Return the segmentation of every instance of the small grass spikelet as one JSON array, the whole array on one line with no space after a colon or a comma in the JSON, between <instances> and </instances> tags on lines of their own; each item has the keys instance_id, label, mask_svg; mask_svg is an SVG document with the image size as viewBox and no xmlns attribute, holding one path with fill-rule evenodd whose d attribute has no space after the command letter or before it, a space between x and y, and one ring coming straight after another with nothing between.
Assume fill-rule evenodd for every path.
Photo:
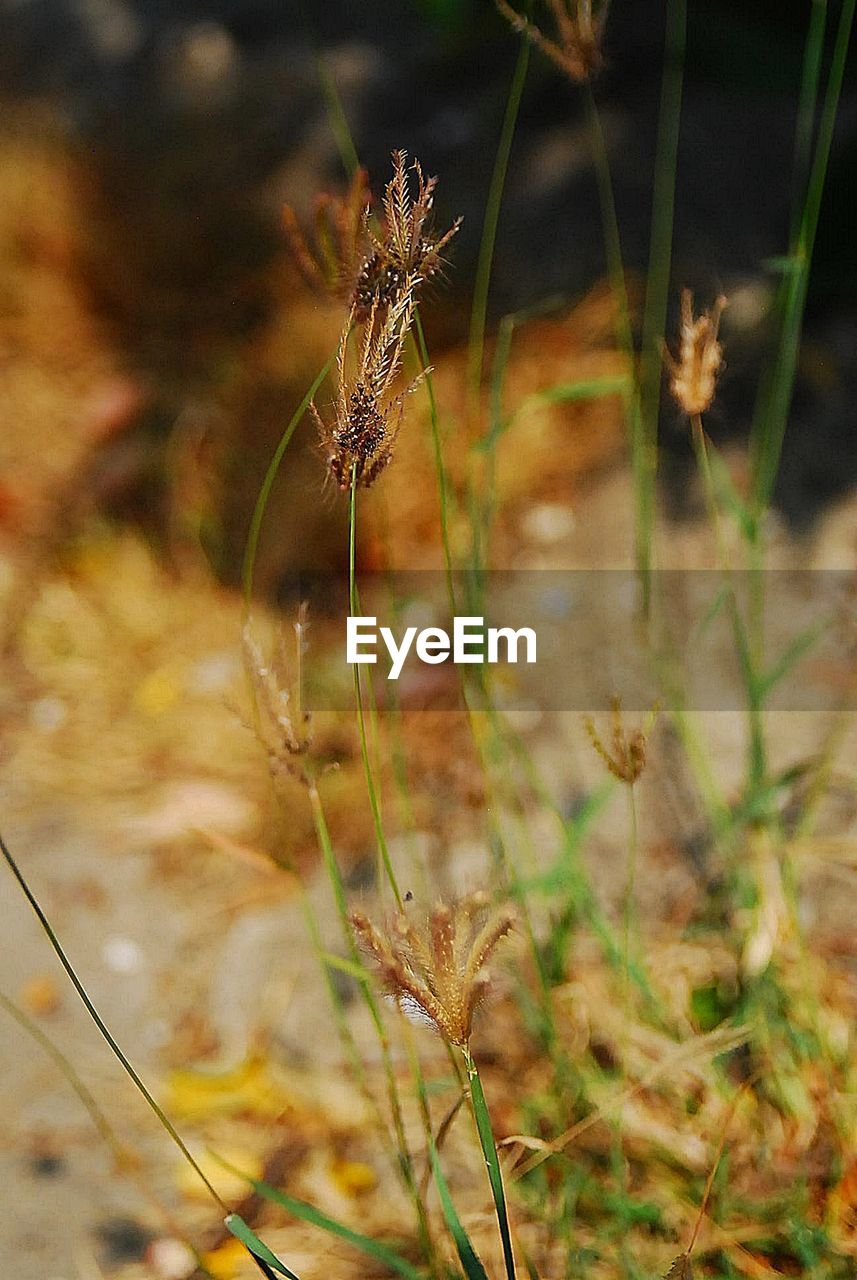
<instances>
[{"instance_id":1,"label":"small grass spikelet","mask_svg":"<svg viewBox=\"0 0 857 1280\"><path fill-rule=\"evenodd\" d=\"M590 0L545 0L555 22L555 38L549 37L537 26L505 0L496 0L497 8L516 30L524 36L576 84L586 83L603 66L602 39L608 4Z\"/></svg>"},{"instance_id":2,"label":"small grass spikelet","mask_svg":"<svg viewBox=\"0 0 857 1280\"><path fill-rule=\"evenodd\" d=\"M295 261L306 282L312 287L337 297L348 298L366 255L368 240L368 222L372 199L366 169L360 168L355 171L347 192L341 196L325 193L318 195L314 203L314 240L311 244L290 205L284 205L281 214L283 226Z\"/></svg>"},{"instance_id":3,"label":"small grass spikelet","mask_svg":"<svg viewBox=\"0 0 857 1280\"><path fill-rule=\"evenodd\" d=\"M242 637L245 665L253 689L254 725L257 736L267 755L272 777L277 778L285 774L302 779L307 777L306 761L311 745L311 715L302 707L302 660L306 648L307 608L305 603L300 606L297 620L294 625L296 664L295 679L289 684L285 674L288 663L285 638L281 633L275 653L267 659L248 621L244 626Z\"/></svg>"},{"instance_id":4,"label":"small grass spikelet","mask_svg":"<svg viewBox=\"0 0 857 1280\"><path fill-rule=\"evenodd\" d=\"M645 767L647 756L647 740L654 714L650 715L649 722L645 727L628 730L625 726L619 696L614 696L611 701L611 736L609 746L605 744L596 729L592 717L585 717L584 725L594 748L612 775L630 786L635 784Z\"/></svg>"},{"instance_id":5,"label":"small grass spikelet","mask_svg":"<svg viewBox=\"0 0 857 1280\"><path fill-rule=\"evenodd\" d=\"M454 903L438 902L418 928L401 912L382 930L359 911L349 916L356 933L373 956L384 984L406 1014L431 1024L448 1043L463 1049L469 1044L474 1013L487 991L490 981L485 965L501 939L514 927L515 915L509 906L491 910L488 895L478 892Z\"/></svg>"},{"instance_id":6,"label":"small grass spikelet","mask_svg":"<svg viewBox=\"0 0 857 1280\"><path fill-rule=\"evenodd\" d=\"M404 345L413 320L416 288L421 279L415 276L407 278L397 302L382 314L380 305L375 301L363 328L356 371L349 377L346 371L348 339L356 319L354 306L341 335L337 360L338 386L332 423L326 422L313 401L311 406L329 473L340 489L347 490L353 481L359 486L369 488L391 462L403 415L405 398L423 381L425 369L399 394L393 394L393 388L401 368Z\"/></svg>"},{"instance_id":7,"label":"small grass spikelet","mask_svg":"<svg viewBox=\"0 0 857 1280\"><path fill-rule=\"evenodd\" d=\"M681 297L681 321L678 353L675 358L667 351L666 361L670 374L670 390L683 411L692 418L708 411L715 395L717 377L723 366L723 352L718 337L720 319L727 302L725 296L718 297L710 311L694 317L692 292L684 288Z\"/></svg>"},{"instance_id":8,"label":"small grass spikelet","mask_svg":"<svg viewBox=\"0 0 857 1280\"><path fill-rule=\"evenodd\" d=\"M442 251L458 231L462 219L458 218L444 234L435 237L431 229L434 192L438 181L436 177L425 178L419 162L415 160L410 167L416 179L416 196L409 181L406 150L393 151L393 176L386 187L383 199L383 221L380 233L375 235L367 221L367 232L372 251L365 260L355 282L352 299L356 320L364 320L375 307L382 308L395 306L407 288L413 288L415 280L426 281L439 273L442 266Z\"/></svg>"}]
</instances>

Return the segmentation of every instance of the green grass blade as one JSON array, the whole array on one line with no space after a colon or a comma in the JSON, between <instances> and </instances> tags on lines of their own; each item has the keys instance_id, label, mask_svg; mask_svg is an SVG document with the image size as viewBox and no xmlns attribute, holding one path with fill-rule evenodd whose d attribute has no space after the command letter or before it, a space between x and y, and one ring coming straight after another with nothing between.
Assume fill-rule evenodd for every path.
<instances>
[{"instance_id":1,"label":"green grass blade","mask_svg":"<svg viewBox=\"0 0 857 1280\"><path fill-rule=\"evenodd\" d=\"M486 452L493 448L504 434L527 413L543 405L593 400L617 394L629 397L633 389L631 380L625 375L604 375L598 377L560 384L537 391L525 397L516 409L504 419L495 422L491 429L474 447L481 452Z\"/></svg>"},{"instance_id":2,"label":"green grass blade","mask_svg":"<svg viewBox=\"0 0 857 1280\"><path fill-rule=\"evenodd\" d=\"M39 922L61 964L94 1023L113 1054L181 1153L220 1208L225 1211L229 1208L195 1159L179 1133L141 1078L117 1042L94 1005L42 908L35 896L4 839L0 834L0 851Z\"/></svg>"},{"instance_id":3,"label":"green grass blade","mask_svg":"<svg viewBox=\"0 0 857 1280\"><path fill-rule=\"evenodd\" d=\"M295 1273L288 1269L252 1230L239 1215L232 1213L225 1218L224 1224L231 1234L241 1241L251 1254L262 1272L272 1280L276 1280L275 1273L284 1276L289 1280L299 1280Z\"/></svg>"},{"instance_id":4,"label":"green grass blade","mask_svg":"<svg viewBox=\"0 0 857 1280\"><path fill-rule=\"evenodd\" d=\"M334 352L319 372L295 411L281 437L267 470L254 507L247 539L242 568L242 580L245 603L245 608L249 608L252 592L254 571L262 523L272 487L286 450L296 429L333 364L335 357Z\"/></svg>"},{"instance_id":5,"label":"green grass blade","mask_svg":"<svg viewBox=\"0 0 857 1280\"><path fill-rule=\"evenodd\" d=\"M783 281L777 303L780 320L780 343L773 366L763 381L758 396L751 437L754 511L759 513L768 505L776 481L797 369L798 356L809 278L827 171L857 0L843 0L829 71L805 202L789 252L798 265ZM815 71L815 55L805 59L804 74L812 76ZM810 28L808 40L814 42L820 38L814 23Z\"/></svg>"},{"instance_id":6,"label":"green grass blade","mask_svg":"<svg viewBox=\"0 0 857 1280\"><path fill-rule=\"evenodd\" d=\"M243 1173L224 1160L220 1160L224 1167L245 1180L262 1198L281 1207L293 1216L345 1241L408 1280L423 1280L420 1271L391 1248L346 1226L307 1203L289 1196L264 1181L255 1179Z\"/></svg>"},{"instance_id":7,"label":"green grass blade","mask_svg":"<svg viewBox=\"0 0 857 1280\"><path fill-rule=\"evenodd\" d=\"M432 1170L445 1220L455 1243L458 1254L468 1280L488 1280L487 1274L459 1218L442 1172L435 1144L430 1144L430 1155Z\"/></svg>"},{"instance_id":8,"label":"green grass blade","mask_svg":"<svg viewBox=\"0 0 857 1280\"><path fill-rule=\"evenodd\" d=\"M515 1265L502 1175L487 1104L476 1064L470 1054L466 1051L466 1064L474 1116L492 1191L503 1250L507 1280L515 1280Z\"/></svg>"},{"instance_id":9,"label":"green grass blade","mask_svg":"<svg viewBox=\"0 0 857 1280\"><path fill-rule=\"evenodd\" d=\"M828 620L807 629L790 642L768 671L758 679L757 685L759 700L763 701L777 685L810 650L825 633L830 625Z\"/></svg>"},{"instance_id":10,"label":"green grass blade","mask_svg":"<svg viewBox=\"0 0 857 1280\"><path fill-rule=\"evenodd\" d=\"M467 377L469 404L471 411L475 408L481 383L488 298L493 260L494 248L507 169L529 64L530 46L528 38L523 36L509 91L486 207L476 273L468 341Z\"/></svg>"}]
</instances>

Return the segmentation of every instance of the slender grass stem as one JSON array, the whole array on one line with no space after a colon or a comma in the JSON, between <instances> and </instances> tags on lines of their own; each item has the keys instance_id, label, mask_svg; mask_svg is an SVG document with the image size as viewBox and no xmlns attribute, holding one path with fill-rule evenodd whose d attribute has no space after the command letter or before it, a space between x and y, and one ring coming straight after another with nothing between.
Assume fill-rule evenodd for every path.
<instances>
[{"instance_id":1,"label":"slender grass stem","mask_svg":"<svg viewBox=\"0 0 857 1280\"><path fill-rule=\"evenodd\" d=\"M0 1004L56 1065L86 1110L100 1136L112 1152L116 1171L129 1174L140 1192L161 1216L169 1231L189 1249L201 1274L214 1280L201 1255L192 1242L185 1237L181 1227L172 1214L147 1188L142 1178L133 1174L141 1162L137 1153L121 1142L94 1096L81 1078L71 1062L55 1043L32 1018L4 993L0 991Z\"/></svg>"},{"instance_id":2,"label":"slender grass stem","mask_svg":"<svg viewBox=\"0 0 857 1280\"><path fill-rule=\"evenodd\" d=\"M515 1280L515 1266L508 1215L501 1169L488 1108L477 1066L469 1050L465 1047L464 1058L470 1090L470 1097L477 1130L488 1173L502 1245L507 1280Z\"/></svg>"},{"instance_id":3,"label":"slender grass stem","mask_svg":"<svg viewBox=\"0 0 857 1280\"><path fill-rule=\"evenodd\" d=\"M641 403L648 450L655 450L657 443L657 424L662 356L670 281L677 159L682 102L687 20L687 0L667 0L664 64L661 92L653 187L649 264L644 306L642 340Z\"/></svg>"},{"instance_id":4,"label":"slender grass stem","mask_svg":"<svg viewBox=\"0 0 857 1280\"><path fill-rule=\"evenodd\" d=\"M4 993L0 991L0 1004L13 1019L32 1037L55 1064L67 1081L88 1113L99 1134L112 1152L116 1165L121 1168L134 1159L133 1155L122 1143L92 1093L85 1084L69 1060L32 1018Z\"/></svg>"},{"instance_id":5,"label":"slender grass stem","mask_svg":"<svg viewBox=\"0 0 857 1280\"><path fill-rule=\"evenodd\" d=\"M753 467L752 507L757 520L769 504L778 471L797 368L797 361L810 272L829 160L857 0L843 0L831 59L815 149L802 211L789 252L790 262L778 297L776 309L781 318L780 344L772 368L763 380L758 397L751 438L751 460ZM822 34L817 19L811 24L808 39L809 51L803 67L807 101L811 95L818 57L815 47ZM806 132L802 114L800 128Z\"/></svg>"},{"instance_id":6,"label":"slender grass stem","mask_svg":"<svg viewBox=\"0 0 857 1280\"><path fill-rule=\"evenodd\" d=\"M251 519L243 560L242 575L245 615L249 612L253 586L253 579L261 529L270 494L285 452L297 427L301 421L315 395L331 368L335 359L334 352L316 376L291 418L281 437L267 470L256 501Z\"/></svg>"},{"instance_id":7,"label":"slender grass stem","mask_svg":"<svg viewBox=\"0 0 857 1280\"><path fill-rule=\"evenodd\" d=\"M618 218L609 156L600 115L591 84L587 81L583 88L583 98L598 192L608 277L614 301L616 338L619 348L625 355L633 382L624 398L635 492L635 543L637 568L642 582L644 615L649 611L653 546L653 523L654 505L652 483L652 468L641 409L640 391L636 374L636 359Z\"/></svg>"},{"instance_id":8,"label":"slender grass stem","mask_svg":"<svg viewBox=\"0 0 857 1280\"><path fill-rule=\"evenodd\" d=\"M414 316L414 328L423 369L428 370L425 376L426 391L428 396L434 461L438 491L440 526L448 600L451 616L455 616L457 611L449 530L448 505L448 480L443 458L442 445L437 406L432 377L429 367L430 361L419 309L415 308Z\"/></svg>"},{"instance_id":9,"label":"slender grass stem","mask_svg":"<svg viewBox=\"0 0 857 1280\"><path fill-rule=\"evenodd\" d=\"M153 1096L113 1036L95 1007L69 959L45 913L33 893L5 841L0 834L0 851L34 912L52 947L95 1025L122 1067L179 1150L221 1210L228 1215L229 1208L195 1159L173 1124Z\"/></svg>"},{"instance_id":10,"label":"slender grass stem","mask_svg":"<svg viewBox=\"0 0 857 1280\"><path fill-rule=\"evenodd\" d=\"M477 265L468 341L467 378L467 402L469 419L475 416L481 384L488 301L495 243L508 165L528 69L530 54L529 41L525 34L522 38L507 100L486 206Z\"/></svg>"},{"instance_id":11,"label":"slender grass stem","mask_svg":"<svg viewBox=\"0 0 857 1280\"><path fill-rule=\"evenodd\" d=\"M365 779L373 820L380 863L386 875L399 911L403 908L403 903L383 829L379 801L368 749L362 685L359 664L354 663L354 682L361 750ZM349 530L349 606L352 616L359 615L359 606L355 567L356 561L356 524L357 502L356 498L357 478L355 467L352 471L350 491Z\"/></svg>"}]
</instances>

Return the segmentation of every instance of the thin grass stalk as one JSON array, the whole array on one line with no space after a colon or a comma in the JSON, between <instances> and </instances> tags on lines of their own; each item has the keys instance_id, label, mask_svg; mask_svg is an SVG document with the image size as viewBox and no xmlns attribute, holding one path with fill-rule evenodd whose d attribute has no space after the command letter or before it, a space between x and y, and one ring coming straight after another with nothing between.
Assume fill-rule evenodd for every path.
<instances>
[{"instance_id":1,"label":"thin grass stalk","mask_svg":"<svg viewBox=\"0 0 857 1280\"><path fill-rule=\"evenodd\" d=\"M0 850L3 856L36 916L53 949L94 1023L122 1067L179 1150L222 1211L228 1213L229 1209L188 1148L175 1127L155 1099L109 1030L94 1005L70 961L46 915L41 907L2 836L0 834Z\"/></svg>"},{"instance_id":2,"label":"thin grass stalk","mask_svg":"<svg viewBox=\"0 0 857 1280\"><path fill-rule=\"evenodd\" d=\"M267 470L254 507L246 542L242 568L242 578L245 616L249 613L253 587L253 578L261 529L270 494L285 452L297 427L301 421L315 395L334 363L335 354L333 352L312 383L289 422L281 437Z\"/></svg>"},{"instance_id":3,"label":"thin grass stalk","mask_svg":"<svg viewBox=\"0 0 857 1280\"><path fill-rule=\"evenodd\" d=\"M387 1035L380 1010L372 992L367 976L358 983L378 1037L386 1079L388 1096L398 1148L398 1165L408 1191L414 1197L423 1243L427 1245L431 1256L433 1250L428 1221L419 1195L415 1193L416 1185L412 1159L405 1137L402 1107ZM349 924L346 895L317 786L312 782L308 788L315 827L327 874L330 881L347 948L352 961L362 972L364 965Z\"/></svg>"},{"instance_id":4,"label":"thin grass stalk","mask_svg":"<svg viewBox=\"0 0 857 1280\"><path fill-rule=\"evenodd\" d=\"M117 1167L126 1167L134 1158L133 1154L123 1145L94 1096L83 1081L68 1058L28 1014L0 990L0 1005L39 1046L54 1063L65 1078L87 1112L100 1136L110 1149Z\"/></svg>"},{"instance_id":5,"label":"thin grass stalk","mask_svg":"<svg viewBox=\"0 0 857 1280\"><path fill-rule=\"evenodd\" d=\"M643 316L641 363L641 408L645 455L644 492L640 499L647 520L651 520L654 507L661 372L671 268L677 157L682 103L687 21L687 0L667 0L664 57L653 187L649 259Z\"/></svg>"},{"instance_id":6,"label":"thin grass stalk","mask_svg":"<svg viewBox=\"0 0 857 1280\"><path fill-rule=\"evenodd\" d=\"M579 856L579 851L571 836L570 828L533 761L517 734L507 725L504 730L505 736L521 767L525 778L533 794L557 823L564 851L567 858L568 888L579 914L584 918L600 944L605 958L614 970L621 973L623 969L623 947L614 934L613 928L601 909ZM641 993L650 1012L654 1012L657 1003L647 977L632 959L628 971Z\"/></svg>"},{"instance_id":7,"label":"thin grass stalk","mask_svg":"<svg viewBox=\"0 0 857 1280\"><path fill-rule=\"evenodd\" d=\"M755 652L749 642L732 583L728 552L723 534L717 497L708 450L708 443L700 414L693 414L691 420L692 441L703 482L704 494L709 517L714 529L720 567L727 577L728 605L736 646L741 662L747 700L749 737L749 749L748 796L754 796L764 785L767 771L762 699L759 690L758 670L764 655Z\"/></svg>"},{"instance_id":8,"label":"thin grass stalk","mask_svg":"<svg viewBox=\"0 0 857 1280\"><path fill-rule=\"evenodd\" d=\"M361 750L365 779L373 820L380 863L390 885L398 909L403 910L403 900L398 885L383 829L378 796L372 769L367 740L362 685L360 674L360 664L354 663L354 682ZM357 616L359 612L355 567L356 559L356 513L357 509L356 490L357 474L354 468L351 479L349 515L349 608L352 616Z\"/></svg>"},{"instance_id":9,"label":"thin grass stalk","mask_svg":"<svg viewBox=\"0 0 857 1280\"><path fill-rule=\"evenodd\" d=\"M495 243L508 165L529 64L530 44L525 34L521 39L520 48L509 90L487 201L478 258L468 340L467 379L467 398L468 418L475 418L481 385L488 299Z\"/></svg>"},{"instance_id":10,"label":"thin grass stalk","mask_svg":"<svg viewBox=\"0 0 857 1280\"><path fill-rule=\"evenodd\" d=\"M56 1065L86 1110L100 1136L111 1151L116 1169L130 1177L141 1194L161 1216L169 1231L189 1249L194 1258L198 1271L211 1280L215 1279L196 1247L185 1235L170 1211L148 1189L142 1179L133 1173L139 1162L138 1155L121 1141L97 1101L76 1070L72 1063L53 1041L32 1018L4 993L0 991L0 1004Z\"/></svg>"},{"instance_id":11,"label":"thin grass stalk","mask_svg":"<svg viewBox=\"0 0 857 1280\"><path fill-rule=\"evenodd\" d=\"M614 301L616 340L627 359L633 385L624 397L635 499L635 558L642 589L642 614L647 619L651 608L654 501L652 464L641 404L641 394L636 371L636 359L620 234L610 162L600 116L591 84L588 80L583 88L583 97L599 200L607 270Z\"/></svg>"},{"instance_id":12,"label":"thin grass stalk","mask_svg":"<svg viewBox=\"0 0 857 1280\"><path fill-rule=\"evenodd\" d=\"M469 1083L471 1103L475 1122L489 1178L502 1245L507 1280L515 1280L515 1266L507 1208L501 1169L488 1108L477 1066L469 1050L465 1048L464 1053L465 1066Z\"/></svg>"},{"instance_id":13,"label":"thin grass stalk","mask_svg":"<svg viewBox=\"0 0 857 1280\"><path fill-rule=\"evenodd\" d=\"M772 370L763 383L757 403L751 442L753 469L752 507L757 519L768 506L776 479L793 391L808 284L827 171L857 0L843 0L832 55L814 155L801 217L789 253L791 263L781 289L777 308L782 317L780 344ZM815 55L805 59L804 75L810 77L814 74ZM816 22L810 26L809 40L814 45L819 37Z\"/></svg>"},{"instance_id":14,"label":"thin grass stalk","mask_svg":"<svg viewBox=\"0 0 857 1280\"><path fill-rule=\"evenodd\" d=\"M424 377L429 405L433 453L438 491L440 525L447 593L451 617L457 613L452 557L449 533L448 498L448 479L443 457L442 444L437 406L430 366L429 355L421 319L419 307L414 310L414 330L422 368L428 371Z\"/></svg>"},{"instance_id":15,"label":"thin grass stalk","mask_svg":"<svg viewBox=\"0 0 857 1280\"><path fill-rule=\"evenodd\" d=\"M338 89L329 68L314 25L311 20L305 0L298 0L298 7L303 27L312 50L313 60L324 100L332 135L343 166L349 178L353 176L360 165L352 134Z\"/></svg>"},{"instance_id":16,"label":"thin grass stalk","mask_svg":"<svg viewBox=\"0 0 857 1280\"><path fill-rule=\"evenodd\" d=\"M803 209L812 160L812 146L821 75L828 8L828 0L812 0L805 44L795 132L793 172L794 191L789 240L789 245L796 241Z\"/></svg>"}]
</instances>

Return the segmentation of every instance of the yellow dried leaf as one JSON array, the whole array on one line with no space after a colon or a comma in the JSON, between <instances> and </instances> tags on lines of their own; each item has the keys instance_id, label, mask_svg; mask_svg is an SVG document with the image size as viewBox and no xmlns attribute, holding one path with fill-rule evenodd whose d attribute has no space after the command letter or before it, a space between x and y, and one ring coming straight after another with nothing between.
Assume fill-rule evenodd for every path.
<instances>
[{"instance_id":1,"label":"yellow dried leaf","mask_svg":"<svg viewBox=\"0 0 857 1280\"><path fill-rule=\"evenodd\" d=\"M338 1159L333 1161L331 1168L331 1175L338 1190L349 1197L356 1197L374 1188L376 1184L376 1175L372 1167L363 1162Z\"/></svg>"},{"instance_id":2,"label":"yellow dried leaf","mask_svg":"<svg viewBox=\"0 0 857 1280\"><path fill-rule=\"evenodd\" d=\"M170 1110L183 1119L203 1119L213 1116L231 1116L247 1114L257 1118L274 1119L290 1108L291 1100L283 1084L276 1076L266 1058L253 1054L235 1069L217 1074L181 1069L173 1071L168 1078Z\"/></svg>"},{"instance_id":3,"label":"yellow dried leaf","mask_svg":"<svg viewBox=\"0 0 857 1280\"><path fill-rule=\"evenodd\" d=\"M217 1156L204 1151L194 1153L197 1163L224 1201L231 1203L239 1202L250 1193L251 1189L245 1177L232 1172L221 1163L221 1159L250 1178L261 1179L264 1173L263 1162L256 1153L237 1147L219 1147ZM177 1184L181 1192L189 1198L210 1204L210 1194L196 1173L186 1162L182 1161L177 1167Z\"/></svg>"}]
</instances>

